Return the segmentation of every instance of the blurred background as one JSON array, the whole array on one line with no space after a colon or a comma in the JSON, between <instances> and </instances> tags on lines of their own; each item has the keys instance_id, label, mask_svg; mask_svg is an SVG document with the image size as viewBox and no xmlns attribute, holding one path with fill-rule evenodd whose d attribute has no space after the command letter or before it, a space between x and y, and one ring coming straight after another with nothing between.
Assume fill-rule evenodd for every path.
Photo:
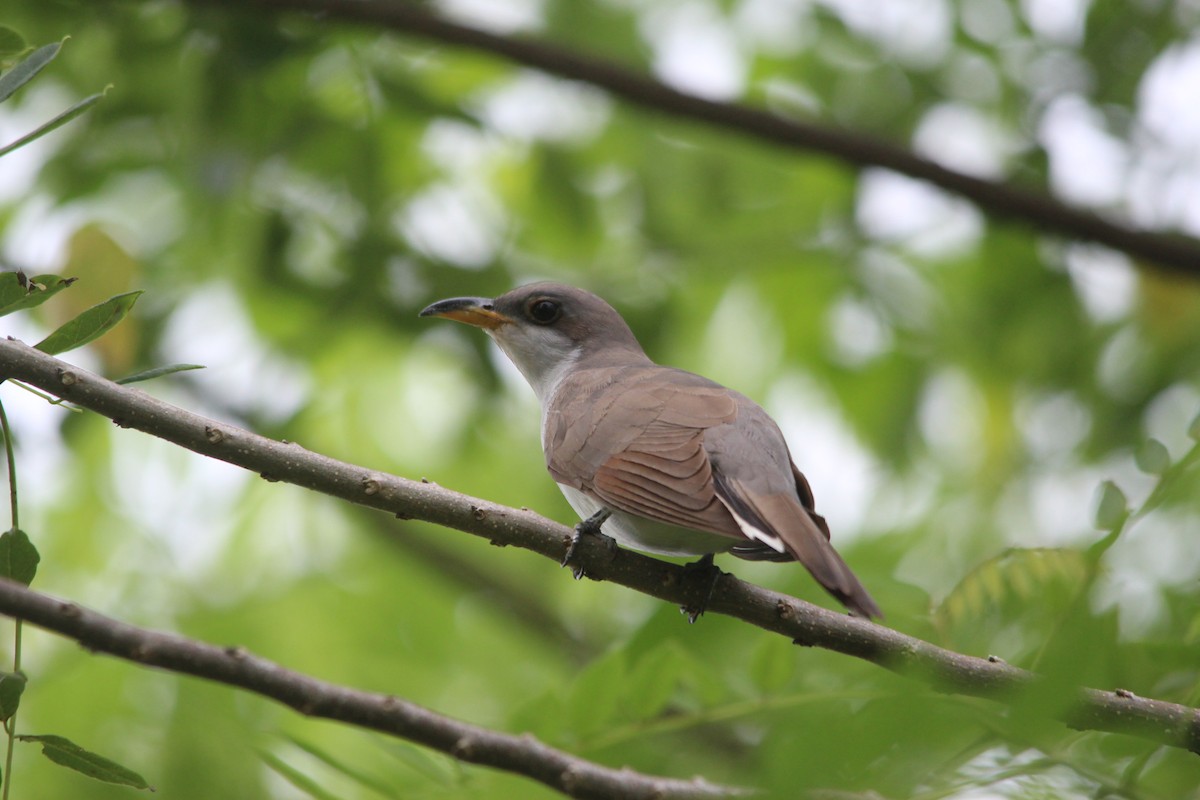
<instances>
[{"instance_id":1,"label":"blurred background","mask_svg":"<svg viewBox=\"0 0 1200 800\"><path fill-rule=\"evenodd\" d=\"M70 360L114 378L168 362L207 365L142 386L181 406L343 459L572 522L575 517L543 469L533 392L478 331L415 315L427 302L455 295L490 295L544 277L596 290L621 311L655 360L706 374L759 400L780 422L843 554L899 629L975 656L994 654L1052 677L1043 710L1077 683L1200 704L1200 480L1144 454L1153 437L1175 463L1194 450L1187 430L1200 409L1200 284L1103 248L997 219L923 183L633 108L598 91L463 49L332 20L181 2L9 2L0 21L34 46L71 36L56 62L0 109L0 142L11 141L84 96L113 86L89 114L0 162L0 254L4 268L78 276L78 282L35 312L5 318L5 333L32 342L84 308L122 291L145 289L130 319ZM1197 757L1129 737L1072 731L1033 712L945 694L836 654L808 649L716 615L689 627L676 609L611 585L575 581L549 560L418 522L400 521L246 473L4 386L15 430L23 525L44 557L35 585L126 621L246 649L325 680L397 695L480 725L538 737L601 763L759 788L769 797L911 798L1197 797ZM688 92L879 137L976 176L1019 184L1150 229L1200 235L1200 8L1196 0L890 0L449 0L432 6L459 21L505 35L530 35L624 64ZM21 732L60 734L142 772L164 798L542 798L554 793L524 779L468 767L396 740L318 722L228 688L140 669L27 628ZM130 795L64 771L22 746L13 769L17 796L117 798ZM1146 511L1091 557L1097 489L1108 479ZM802 568L722 559L738 576L833 608Z\"/></svg>"}]
</instances>

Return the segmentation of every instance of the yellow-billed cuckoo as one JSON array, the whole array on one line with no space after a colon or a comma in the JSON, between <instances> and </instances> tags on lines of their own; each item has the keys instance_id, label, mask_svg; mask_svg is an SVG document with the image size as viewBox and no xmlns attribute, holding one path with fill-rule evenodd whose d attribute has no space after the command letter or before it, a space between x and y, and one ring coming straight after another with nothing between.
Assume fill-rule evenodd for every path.
<instances>
[{"instance_id":1,"label":"yellow-billed cuckoo","mask_svg":"<svg viewBox=\"0 0 1200 800\"><path fill-rule=\"evenodd\" d=\"M693 373L655 364L644 352L623 318L599 296L556 283L538 283L517 288L495 299L468 297L448 299L429 305L419 315L445 317L484 329L519 369L538 396L542 409L542 442L549 471L584 522L577 531L602 530L633 549L666 555L705 555L726 551L748 560L800 561L826 590L859 616L882 617L879 607L830 544L827 522L816 513L809 483L793 463L781 430L762 408L743 395Z\"/></svg>"}]
</instances>

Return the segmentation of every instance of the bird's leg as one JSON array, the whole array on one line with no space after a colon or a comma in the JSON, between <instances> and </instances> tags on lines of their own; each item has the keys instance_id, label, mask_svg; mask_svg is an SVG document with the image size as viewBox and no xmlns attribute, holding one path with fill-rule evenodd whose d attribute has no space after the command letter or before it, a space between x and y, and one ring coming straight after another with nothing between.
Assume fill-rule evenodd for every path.
<instances>
[{"instance_id":1,"label":"bird's leg","mask_svg":"<svg viewBox=\"0 0 1200 800\"><path fill-rule=\"evenodd\" d=\"M577 523L574 529L574 534L560 565L564 567L570 566L576 552L579 542L584 535L593 535L598 536L602 535L601 526L611 516L612 510L602 508L588 518ZM575 579L579 580L585 575L582 567L572 566L572 572ZM609 538L610 545L615 544Z\"/></svg>"},{"instance_id":2,"label":"bird's leg","mask_svg":"<svg viewBox=\"0 0 1200 800\"><path fill-rule=\"evenodd\" d=\"M697 561L684 565L684 581L694 585L701 602L681 606L681 613L687 615L689 623L693 624L705 611L724 572L714 564L714 554L710 553L704 555Z\"/></svg>"}]
</instances>

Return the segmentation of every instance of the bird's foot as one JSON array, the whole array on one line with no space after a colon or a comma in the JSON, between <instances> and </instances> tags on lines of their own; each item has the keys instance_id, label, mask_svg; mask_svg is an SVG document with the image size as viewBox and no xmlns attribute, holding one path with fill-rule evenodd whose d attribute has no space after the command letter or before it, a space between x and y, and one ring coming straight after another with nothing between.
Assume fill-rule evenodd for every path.
<instances>
[{"instance_id":1,"label":"bird's foot","mask_svg":"<svg viewBox=\"0 0 1200 800\"><path fill-rule=\"evenodd\" d=\"M582 567L571 563L575 556L577 548L584 535L602 536L601 527L606 520L611 516L611 510L601 509L586 519L576 524L572 538L561 562L561 566L566 567L571 566L573 577L578 580L584 577L584 571ZM610 538L605 536L610 548L615 547L615 542Z\"/></svg>"},{"instance_id":2,"label":"bird's foot","mask_svg":"<svg viewBox=\"0 0 1200 800\"><path fill-rule=\"evenodd\" d=\"M706 610L720 580L726 574L714 564L714 555L710 552L694 562L684 565L684 583L689 585L688 594L693 594L698 597L698 602L685 604L679 610L688 617L689 624L693 624Z\"/></svg>"}]
</instances>

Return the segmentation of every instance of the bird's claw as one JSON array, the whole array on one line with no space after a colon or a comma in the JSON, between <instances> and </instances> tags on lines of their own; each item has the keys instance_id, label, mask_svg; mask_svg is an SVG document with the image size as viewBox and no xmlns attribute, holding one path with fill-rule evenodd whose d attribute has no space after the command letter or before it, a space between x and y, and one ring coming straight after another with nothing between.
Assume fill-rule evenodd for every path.
<instances>
[{"instance_id":1,"label":"bird's claw","mask_svg":"<svg viewBox=\"0 0 1200 800\"><path fill-rule=\"evenodd\" d=\"M715 592L717 586L724 573L720 568L715 566L713 554L709 553L704 555L696 561L684 565L684 582L696 586L696 592L700 598L698 603L689 603L680 607L681 613L686 615L690 624L694 624L698 618L704 614Z\"/></svg>"},{"instance_id":2,"label":"bird's claw","mask_svg":"<svg viewBox=\"0 0 1200 800\"><path fill-rule=\"evenodd\" d=\"M604 522L610 517L612 512L607 509L602 509L574 526L574 534L560 563L562 567L570 567L574 578L579 581L585 574L583 567L571 563L575 557L578 546L584 535L602 536L601 528ZM615 545L612 539L608 539L610 546Z\"/></svg>"}]
</instances>

